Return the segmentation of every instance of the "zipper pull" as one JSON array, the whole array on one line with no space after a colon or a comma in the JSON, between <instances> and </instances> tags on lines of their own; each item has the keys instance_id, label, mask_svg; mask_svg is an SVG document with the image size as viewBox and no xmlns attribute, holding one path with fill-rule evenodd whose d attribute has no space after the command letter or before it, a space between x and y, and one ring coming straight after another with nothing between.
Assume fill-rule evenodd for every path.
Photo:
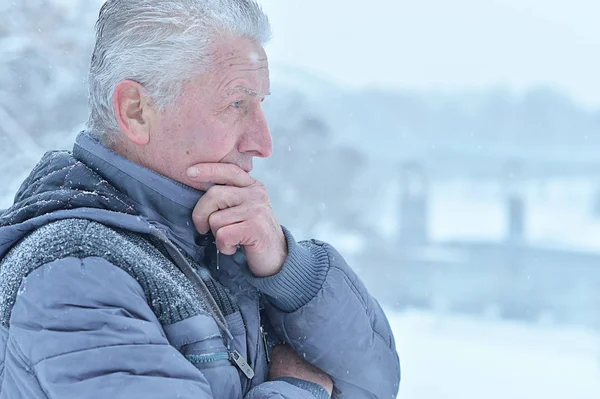
<instances>
[{"instance_id":1,"label":"zipper pull","mask_svg":"<svg viewBox=\"0 0 600 399\"><path fill-rule=\"evenodd\" d=\"M247 362L241 355L237 350L229 351L229 356L230 360L238 367L250 381L255 375L254 371Z\"/></svg>"},{"instance_id":2,"label":"zipper pull","mask_svg":"<svg viewBox=\"0 0 600 399\"><path fill-rule=\"evenodd\" d=\"M219 249L216 249L216 270L219 271L220 269L220 263L219 259L220 257L220 253Z\"/></svg>"},{"instance_id":3,"label":"zipper pull","mask_svg":"<svg viewBox=\"0 0 600 399\"><path fill-rule=\"evenodd\" d=\"M260 331L262 338L263 343L267 362L267 364L271 364L271 355L270 350L267 339L267 332L265 331L263 326L261 324L260 329Z\"/></svg>"}]
</instances>

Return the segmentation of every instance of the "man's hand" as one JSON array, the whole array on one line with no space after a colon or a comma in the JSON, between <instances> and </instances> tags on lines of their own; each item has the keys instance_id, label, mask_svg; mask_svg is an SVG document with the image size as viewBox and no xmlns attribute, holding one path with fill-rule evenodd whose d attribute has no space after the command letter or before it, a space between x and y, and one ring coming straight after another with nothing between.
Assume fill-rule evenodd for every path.
<instances>
[{"instance_id":1,"label":"man's hand","mask_svg":"<svg viewBox=\"0 0 600 399\"><path fill-rule=\"evenodd\" d=\"M253 274L258 277L267 277L277 274L281 269L287 256L287 242L282 229L275 217L265 186L236 165L216 163L194 165L188 171L189 185L206 192L197 203L192 216L196 229L203 234L213 231L219 251L227 255L233 255L239 245L243 246L249 267Z\"/></svg>"},{"instance_id":2,"label":"man's hand","mask_svg":"<svg viewBox=\"0 0 600 399\"><path fill-rule=\"evenodd\" d=\"M282 377L292 377L315 383L323 387L331 397L333 390L333 383L330 377L322 371L309 363L294 352L292 348L287 345L279 345L273 348L269 372L269 380L273 380Z\"/></svg>"}]
</instances>

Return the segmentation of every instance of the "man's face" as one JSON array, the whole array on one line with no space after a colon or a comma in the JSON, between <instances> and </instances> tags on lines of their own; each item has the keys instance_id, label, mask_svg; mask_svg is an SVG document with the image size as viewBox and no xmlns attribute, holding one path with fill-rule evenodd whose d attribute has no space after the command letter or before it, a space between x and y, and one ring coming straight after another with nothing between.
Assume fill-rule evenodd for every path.
<instances>
[{"instance_id":1,"label":"man's face","mask_svg":"<svg viewBox=\"0 0 600 399\"><path fill-rule=\"evenodd\" d=\"M215 46L216 61L210 71L184 85L182 94L174 106L158 113L151 127L151 136L142 161L146 166L180 182L186 182L186 171L190 166L200 163L232 163L248 172L252 169L253 157L269 157L272 152L272 141L261 103L270 90L268 63L266 53L260 44L245 38L236 38L224 41Z\"/></svg>"}]
</instances>

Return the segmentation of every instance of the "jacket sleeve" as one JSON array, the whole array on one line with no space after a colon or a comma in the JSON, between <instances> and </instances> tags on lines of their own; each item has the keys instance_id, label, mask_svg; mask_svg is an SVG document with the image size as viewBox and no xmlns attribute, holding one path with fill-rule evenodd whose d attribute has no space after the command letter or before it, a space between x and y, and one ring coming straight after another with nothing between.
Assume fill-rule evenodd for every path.
<instances>
[{"instance_id":1,"label":"jacket sleeve","mask_svg":"<svg viewBox=\"0 0 600 399\"><path fill-rule=\"evenodd\" d=\"M185 399L212 399L211 389L203 374L183 357L168 341L160 324L147 303L142 288L130 275L103 259L93 258L67 258L46 264L30 274L22 283L11 316L11 333L21 352L48 398L72 399L97 398L142 398L146 399L174 397Z\"/></svg>"},{"instance_id":2,"label":"jacket sleeve","mask_svg":"<svg viewBox=\"0 0 600 399\"><path fill-rule=\"evenodd\" d=\"M331 376L335 386L334 398L393 398L397 395L400 379L400 367L392 331L384 312L340 254L328 244L315 240L296 243L289 231L284 229L288 243L288 257L281 271L273 277L252 279L252 283L267 296L269 318L280 338L284 340L308 361Z\"/></svg>"}]
</instances>

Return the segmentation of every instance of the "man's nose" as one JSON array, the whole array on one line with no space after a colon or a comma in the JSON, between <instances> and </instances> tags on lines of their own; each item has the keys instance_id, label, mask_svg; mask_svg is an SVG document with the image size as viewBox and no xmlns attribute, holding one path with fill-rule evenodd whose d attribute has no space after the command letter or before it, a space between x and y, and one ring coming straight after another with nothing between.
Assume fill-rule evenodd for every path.
<instances>
[{"instance_id":1,"label":"man's nose","mask_svg":"<svg viewBox=\"0 0 600 399\"><path fill-rule=\"evenodd\" d=\"M271 156L273 149L272 140L266 117L261 107L258 107L252 118L248 122L247 130L240 142L238 150L241 153L248 153L254 156L264 158Z\"/></svg>"}]
</instances>

